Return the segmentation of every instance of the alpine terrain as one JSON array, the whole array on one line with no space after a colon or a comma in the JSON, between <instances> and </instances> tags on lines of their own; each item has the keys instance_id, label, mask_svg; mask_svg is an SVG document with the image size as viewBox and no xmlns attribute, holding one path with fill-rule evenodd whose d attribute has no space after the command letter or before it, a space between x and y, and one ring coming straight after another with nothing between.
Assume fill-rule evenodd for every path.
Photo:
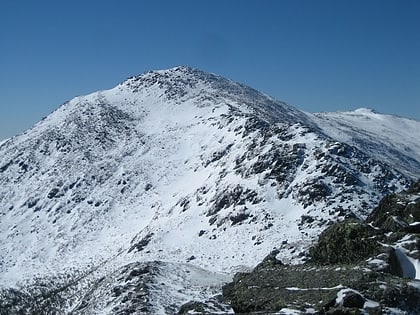
<instances>
[{"instance_id":1,"label":"alpine terrain","mask_svg":"<svg viewBox=\"0 0 420 315\"><path fill-rule=\"evenodd\" d=\"M342 278L318 286L318 291L325 287L336 287L323 303L303 296L301 304L295 296L283 302L271 291L257 290L266 294L262 299L278 303L247 304L257 294L247 291L255 280L243 291L237 281L261 271L257 278L277 272L291 274L293 268L304 268L298 273L316 279L332 278L332 270L341 270L341 276L353 277L352 270L365 270L375 263L381 266L371 271L383 275L384 287L406 287L403 295L420 299L419 241L416 228L420 219L420 192L411 186L420 176L420 122L363 109L349 112L308 114L246 86L215 75L187 67L178 67L169 70L153 71L128 79L112 89L74 98L67 102L26 132L0 143L0 314L127 314L224 313L263 311L297 314L344 310L346 292L353 292L365 302L352 307L361 312L407 313L420 308L416 303L394 305L388 301L389 295L371 294L360 285L353 287ZM374 211L386 195L402 207L398 213ZM353 240L375 240L363 247L362 254L345 242ZM306 280L284 280L291 292L299 292L299 284L307 285ZM341 258L340 252L354 252L357 257ZM347 226L361 228L355 232L347 232ZM274 290L279 284L271 284L265 286ZM403 284L395 279L411 278ZM266 271L272 265L279 269Z\"/></svg>"}]
</instances>

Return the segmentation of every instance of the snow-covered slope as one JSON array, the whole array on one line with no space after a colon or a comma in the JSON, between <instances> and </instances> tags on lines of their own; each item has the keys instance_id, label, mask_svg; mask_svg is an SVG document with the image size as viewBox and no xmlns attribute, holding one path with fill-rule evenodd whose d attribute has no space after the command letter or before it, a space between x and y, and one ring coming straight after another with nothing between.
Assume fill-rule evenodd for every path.
<instances>
[{"instance_id":1,"label":"snow-covered slope","mask_svg":"<svg viewBox=\"0 0 420 315\"><path fill-rule=\"evenodd\" d=\"M415 155L397 165L373 158L371 151L338 141L336 124L327 129L327 118L309 115L247 87L215 75L186 67L150 72L131 78L112 89L78 97L66 103L22 135L10 139L0 145L0 284L6 287L25 280L55 274L93 273L97 279L138 262L163 261L169 266L186 263L215 272L230 273L235 270L252 267L276 247L284 262L298 262L306 259L301 253L326 226L345 217L365 217L384 194L406 187L416 173L406 171L420 159ZM382 139L371 134L367 139L373 143L381 143Z\"/></svg>"},{"instance_id":2,"label":"snow-covered slope","mask_svg":"<svg viewBox=\"0 0 420 315\"><path fill-rule=\"evenodd\" d=\"M353 111L325 113L318 113L310 115L326 134L337 140L356 146L373 157L384 161L399 168L408 175L416 178L420 178L420 121L389 115L380 114L370 109L365 108L361 108Z\"/></svg>"}]
</instances>

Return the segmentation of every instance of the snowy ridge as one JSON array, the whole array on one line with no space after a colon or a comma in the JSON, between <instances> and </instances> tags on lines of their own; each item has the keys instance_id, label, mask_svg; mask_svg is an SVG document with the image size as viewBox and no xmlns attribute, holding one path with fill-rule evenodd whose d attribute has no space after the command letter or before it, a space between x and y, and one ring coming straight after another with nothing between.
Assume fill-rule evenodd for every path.
<instances>
[{"instance_id":1,"label":"snowy ridge","mask_svg":"<svg viewBox=\"0 0 420 315\"><path fill-rule=\"evenodd\" d=\"M420 128L420 121L389 115L380 114L370 109L365 108L361 108L353 111L309 114L325 133L335 139L360 148L375 158L385 160L387 163L395 165L409 175L416 179L420 178L420 144L419 140Z\"/></svg>"},{"instance_id":2,"label":"snowy ridge","mask_svg":"<svg viewBox=\"0 0 420 315\"><path fill-rule=\"evenodd\" d=\"M176 264L186 264L223 274L253 267L276 247L283 262L297 263L306 259L301 253L308 248L320 232L333 222L349 217L365 217L384 194L405 188L416 174L406 171L420 159L415 155L396 166L374 158L371 151L347 144L336 138L338 127L325 117L308 115L284 103L276 101L250 88L220 77L187 67L178 68L150 72L129 79L112 89L78 97L66 103L22 135L9 139L0 148L0 282L2 286L14 286L21 281L56 274L73 274L94 268L98 279L139 262L163 261L159 268L171 269ZM366 137L371 144L386 141L372 132ZM419 141L410 138L416 148L420 147Z\"/></svg>"}]
</instances>

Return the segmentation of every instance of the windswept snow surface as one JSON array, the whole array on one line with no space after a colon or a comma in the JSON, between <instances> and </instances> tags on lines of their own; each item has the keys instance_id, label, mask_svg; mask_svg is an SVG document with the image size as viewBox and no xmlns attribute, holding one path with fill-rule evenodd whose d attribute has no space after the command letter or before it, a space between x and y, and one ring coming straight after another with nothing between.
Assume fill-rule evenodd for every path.
<instances>
[{"instance_id":1,"label":"windswept snow surface","mask_svg":"<svg viewBox=\"0 0 420 315\"><path fill-rule=\"evenodd\" d=\"M416 179L420 178L420 143L419 139L420 131L420 121L391 115L380 114L370 109L364 108L360 108L353 111L317 113L313 114L309 114L325 133L335 139L358 147L375 158L381 159L403 169L406 174Z\"/></svg>"},{"instance_id":2,"label":"windswept snow surface","mask_svg":"<svg viewBox=\"0 0 420 315\"><path fill-rule=\"evenodd\" d=\"M0 147L9 140L7 139L3 139L5 140L0 140Z\"/></svg>"},{"instance_id":3,"label":"windswept snow surface","mask_svg":"<svg viewBox=\"0 0 420 315\"><path fill-rule=\"evenodd\" d=\"M69 273L101 266L109 271L132 262L156 260L173 263L188 263L213 272L225 273L253 267L276 247L283 262L297 263L305 259L303 253L328 224L346 217L365 217L384 194L405 188L412 178L401 173L417 163L419 143L409 133L395 143L396 135L390 132L386 148L412 144L405 152L414 154L412 160L403 160L400 168L375 159L364 151L336 140L350 140L341 135L336 116L310 116L284 103L276 101L252 89L220 77L184 67L150 72L129 79L115 88L72 99L26 132L5 142L0 149L0 285L12 286L20 281L55 273ZM365 134L368 143L386 140L376 127L369 131L351 130L361 140ZM418 125L398 118L388 118L383 124L404 121L413 129ZM330 131L331 138L320 132L317 124ZM376 122L376 114L359 114ZM348 113L339 117L353 117Z\"/></svg>"}]
</instances>

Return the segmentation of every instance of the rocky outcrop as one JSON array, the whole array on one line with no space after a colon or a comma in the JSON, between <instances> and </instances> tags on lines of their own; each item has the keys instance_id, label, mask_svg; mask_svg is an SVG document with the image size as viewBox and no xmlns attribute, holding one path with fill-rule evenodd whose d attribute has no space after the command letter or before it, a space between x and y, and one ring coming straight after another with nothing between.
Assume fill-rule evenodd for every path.
<instances>
[{"instance_id":1,"label":"rocky outcrop","mask_svg":"<svg viewBox=\"0 0 420 315\"><path fill-rule=\"evenodd\" d=\"M320 235L318 243L311 250L311 255L314 261L321 264L346 264L356 262L367 258L373 254L378 253L379 249L378 237L374 228L364 223L353 220L343 223L335 224L328 228Z\"/></svg>"},{"instance_id":2,"label":"rocky outcrop","mask_svg":"<svg viewBox=\"0 0 420 315\"><path fill-rule=\"evenodd\" d=\"M233 282L224 286L223 294L236 313L275 312L292 309L302 313L337 314L394 314L398 312L406 314L416 314L420 312L420 265L419 260L420 246L420 236L416 228L419 222L420 196L420 182L416 182L408 191L387 196L364 222L352 220L334 224L325 230L320 236L317 244L310 249L308 262L301 265L284 265L276 257L276 252L272 253L250 273L239 273L235 275Z\"/></svg>"},{"instance_id":3,"label":"rocky outcrop","mask_svg":"<svg viewBox=\"0 0 420 315\"><path fill-rule=\"evenodd\" d=\"M419 233L420 219L420 180L414 184L406 191L399 194L391 194L382 199L378 207L374 209L372 213L367 217L367 222L388 232L403 233Z\"/></svg>"},{"instance_id":4,"label":"rocky outcrop","mask_svg":"<svg viewBox=\"0 0 420 315\"><path fill-rule=\"evenodd\" d=\"M209 314L230 312L230 307L221 301L221 286L231 278L225 275L211 272L186 264L175 264L157 261L151 262L136 262L125 265L115 270L106 271L104 276L98 277L96 273L79 275L71 274L40 279L31 283L26 283L14 289L0 289L0 315L7 315L18 314L23 315L68 314L78 315L93 314L180 314L188 314L192 312Z\"/></svg>"},{"instance_id":5,"label":"rocky outcrop","mask_svg":"<svg viewBox=\"0 0 420 315\"><path fill-rule=\"evenodd\" d=\"M309 264L295 266L285 266L279 265L262 268L250 273L241 273L236 275L233 282L225 286L223 292L224 296L229 302L236 313L271 312L277 312L283 309L292 309L307 313L313 312L337 314L346 314L344 313L333 313L339 310L343 312L347 309L357 310L363 309L370 314L380 314L390 308L398 308L413 314L420 311L420 282L396 277L389 274L376 271L357 265L337 266L317 266Z\"/></svg>"}]
</instances>

